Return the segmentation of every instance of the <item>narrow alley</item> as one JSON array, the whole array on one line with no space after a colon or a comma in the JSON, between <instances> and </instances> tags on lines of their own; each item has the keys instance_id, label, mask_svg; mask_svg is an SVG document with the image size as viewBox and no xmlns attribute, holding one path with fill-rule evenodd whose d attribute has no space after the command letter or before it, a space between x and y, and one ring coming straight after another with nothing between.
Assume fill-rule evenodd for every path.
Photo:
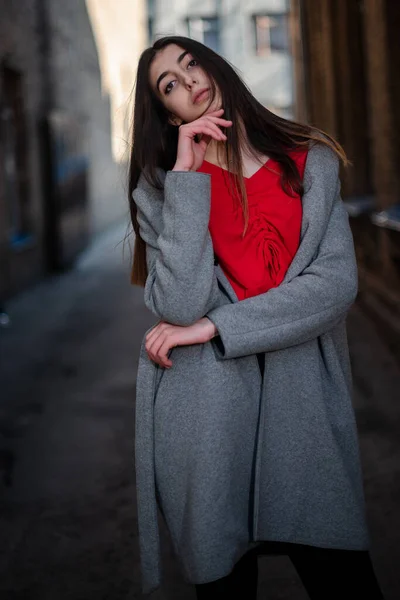
<instances>
[{"instance_id":1,"label":"narrow alley","mask_svg":"<svg viewBox=\"0 0 400 600\"><path fill-rule=\"evenodd\" d=\"M124 242L125 227L116 227L97 240L81 258L75 270L48 280L20 295L9 304L12 327L0 330L0 366L1 388L0 419L0 471L1 501L0 596L7 600L113 600L141 598L134 479L134 407L137 358L143 333L155 320L144 306L142 289L129 285L129 244ZM354 398L360 432L369 521L374 545L372 554L379 579L388 600L400 599L398 552L400 545L400 437L400 370L374 326L358 306L354 306L349 317L348 328L354 379ZM308 600L289 559L282 557L260 557L259 599ZM194 591L181 579L163 528L163 550L167 567L165 585L152 596L157 599L191 599Z\"/></svg>"}]
</instances>

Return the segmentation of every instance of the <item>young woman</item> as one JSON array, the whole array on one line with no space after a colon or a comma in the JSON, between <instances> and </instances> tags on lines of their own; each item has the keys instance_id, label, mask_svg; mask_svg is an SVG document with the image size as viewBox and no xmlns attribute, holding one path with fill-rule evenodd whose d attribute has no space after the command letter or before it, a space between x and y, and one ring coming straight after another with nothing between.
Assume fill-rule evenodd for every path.
<instances>
[{"instance_id":1,"label":"young woman","mask_svg":"<svg viewBox=\"0 0 400 600\"><path fill-rule=\"evenodd\" d=\"M340 196L339 161L347 162L341 145L315 128L280 118L261 106L228 62L200 43L184 37L171 36L160 39L142 53L138 66L129 190L133 228L136 234L132 282L144 287L144 302L159 320L143 337L138 368L136 402L136 467L140 550L144 593L157 588L161 580L157 507L163 516L185 579L196 586L197 598L257 598L257 557L260 553L283 552L290 556L311 598L382 598L370 561L356 428L351 400L351 375L346 335L345 317L357 294L357 269L348 217Z\"/></svg>"}]
</instances>

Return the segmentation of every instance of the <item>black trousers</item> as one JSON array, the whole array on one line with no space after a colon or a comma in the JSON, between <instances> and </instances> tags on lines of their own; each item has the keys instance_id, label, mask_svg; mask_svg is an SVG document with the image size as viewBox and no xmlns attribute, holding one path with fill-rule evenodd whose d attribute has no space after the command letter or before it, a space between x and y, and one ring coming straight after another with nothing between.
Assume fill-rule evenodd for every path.
<instances>
[{"instance_id":1,"label":"black trousers","mask_svg":"<svg viewBox=\"0 0 400 600\"><path fill-rule=\"evenodd\" d=\"M376 578L369 553L365 551L340 550L324 549L296 544L272 543L266 543L269 550L265 552L262 547L253 549L245 554L235 566L232 572L227 576L212 582L196 585L197 600L223 600L228 599L256 600L257 596L258 572L258 555L275 553L288 555L292 562L311 600L354 600L358 599L367 600L382 600L383 596Z\"/></svg>"}]
</instances>

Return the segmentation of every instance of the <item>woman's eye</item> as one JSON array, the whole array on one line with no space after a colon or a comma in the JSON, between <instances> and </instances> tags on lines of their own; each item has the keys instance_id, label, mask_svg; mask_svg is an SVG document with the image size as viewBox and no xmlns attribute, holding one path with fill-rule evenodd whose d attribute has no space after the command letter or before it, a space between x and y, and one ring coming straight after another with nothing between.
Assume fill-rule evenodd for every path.
<instances>
[{"instance_id":1,"label":"woman's eye","mask_svg":"<svg viewBox=\"0 0 400 600\"><path fill-rule=\"evenodd\" d=\"M166 95L167 94L171 91L171 90L173 87L172 85L173 81L172 81L168 83L164 91Z\"/></svg>"},{"instance_id":2,"label":"woman's eye","mask_svg":"<svg viewBox=\"0 0 400 600\"><path fill-rule=\"evenodd\" d=\"M169 82L165 88L164 92L167 96L173 88L174 86L172 85L175 81L176 80ZM198 64L198 63L197 59L192 59L188 62L187 67L193 66L197 66Z\"/></svg>"}]
</instances>

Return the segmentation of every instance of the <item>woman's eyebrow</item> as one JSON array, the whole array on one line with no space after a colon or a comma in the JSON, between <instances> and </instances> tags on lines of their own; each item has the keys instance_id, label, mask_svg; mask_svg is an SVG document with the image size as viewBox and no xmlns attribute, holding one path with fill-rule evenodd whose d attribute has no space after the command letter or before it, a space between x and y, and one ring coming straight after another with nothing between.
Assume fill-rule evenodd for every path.
<instances>
[{"instance_id":1,"label":"woman's eyebrow","mask_svg":"<svg viewBox=\"0 0 400 600\"><path fill-rule=\"evenodd\" d=\"M161 81L169 72L170 71L164 71L158 78L156 83L156 87L159 92L159 85ZM181 64L180 63L183 59L189 52L190 51L186 50L178 56L177 60L177 64Z\"/></svg>"}]
</instances>

